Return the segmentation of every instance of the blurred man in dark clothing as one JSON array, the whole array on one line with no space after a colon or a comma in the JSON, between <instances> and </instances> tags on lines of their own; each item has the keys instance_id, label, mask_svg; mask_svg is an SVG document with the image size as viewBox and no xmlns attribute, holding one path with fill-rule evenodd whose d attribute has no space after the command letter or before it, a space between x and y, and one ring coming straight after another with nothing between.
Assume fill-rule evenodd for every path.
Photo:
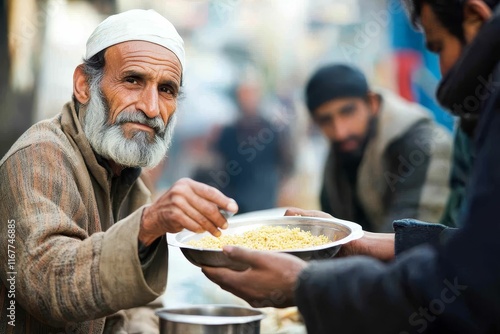
<instances>
[{"instance_id":1,"label":"blurred man in dark clothing","mask_svg":"<svg viewBox=\"0 0 500 334\"><path fill-rule=\"evenodd\" d=\"M261 93L260 88L255 80L247 80L238 85L236 92L236 96L241 115L235 123L224 128L215 146L215 150L219 153L223 160L223 170L210 173L216 185L223 193L235 199L239 206L239 213L267 209L275 207L281 182L288 174L292 168L292 161L289 142L287 138L286 124L274 124L265 119L261 114L260 108L261 102Z\"/></svg>"}]
</instances>

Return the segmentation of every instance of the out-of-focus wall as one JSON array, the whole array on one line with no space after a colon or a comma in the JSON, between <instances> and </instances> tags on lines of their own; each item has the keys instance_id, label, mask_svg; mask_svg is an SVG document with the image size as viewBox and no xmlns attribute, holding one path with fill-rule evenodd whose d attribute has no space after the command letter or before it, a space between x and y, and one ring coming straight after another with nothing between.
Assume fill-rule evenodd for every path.
<instances>
[{"instance_id":1,"label":"out-of-focus wall","mask_svg":"<svg viewBox=\"0 0 500 334\"><path fill-rule=\"evenodd\" d=\"M73 72L77 65L81 63L85 52L85 44L87 39L104 16L98 13L95 8L86 2L80 1L70 2L62 0L49 0L49 4L53 9L45 25L45 33L42 37L42 46L39 55L40 68L38 74L38 82L34 109L35 113L34 118L37 121L51 117L60 112L64 103L70 101L72 94L72 88Z\"/></svg>"},{"instance_id":2,"label":"out-of-focus wall","mask_svg":"<svg viewBox=\"0 0 500 334\"><path fill-rule=\"evenodd\" d=\"M179 120L173 146L163 169L155 173L159 190L169 186L180 177L191 176L200 166L215 159L209 155L210 143L221 127L233 121L238 113L233 94L235 85L242 76L243 69L250 67L260 75L263 94L263 110L267 118L281 117L289 129L294 147L295 171L283 184L279 204L318 208L318 196L324 160L328 145L318 132L313 130L303 99L304 84L315 69L328 62L350 62L362 68L373 84L395 88L395 75L390 56L389 27L391 9L385 0L291 0L116 0L113 6L106 6L106 14L92 1L49 0L36 2L32 0L11 1L13 23L12 32L21 31L27 36L22 44L14 48L13 87L34 89L30 123L55 115L72 96L72 73L84 56L86 39L111 8L119 12L133 8L155 9L174 23L185 40L187 63L184 92L178 108Z\"/></svg>"}]
</instances>

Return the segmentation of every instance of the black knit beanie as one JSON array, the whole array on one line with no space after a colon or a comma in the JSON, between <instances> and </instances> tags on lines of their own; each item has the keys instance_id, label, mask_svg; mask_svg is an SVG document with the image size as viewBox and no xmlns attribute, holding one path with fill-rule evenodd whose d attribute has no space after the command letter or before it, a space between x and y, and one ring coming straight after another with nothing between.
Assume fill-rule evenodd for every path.
<instances>
[{"instance_id":1,"label":"black knit beanie","mask_svg":"<svg viewBox=\"0 0 500 334\"><path fill-rule=\"evenodd\" d=\"M309 81L306 86L306 103L311 115L320 106L326 102L339 98L350 97L366 97L369 90L367 81L363 73L357 69L348 65L340 64L335 64L323 67L316 71Z\"/></svg>"}]
</instances>

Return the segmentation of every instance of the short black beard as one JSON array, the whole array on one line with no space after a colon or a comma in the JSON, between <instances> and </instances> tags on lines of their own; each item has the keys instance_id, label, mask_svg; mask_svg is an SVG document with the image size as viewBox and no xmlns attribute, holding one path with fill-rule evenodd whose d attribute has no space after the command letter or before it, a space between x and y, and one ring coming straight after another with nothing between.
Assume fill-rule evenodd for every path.
<instances>
[{"instance_id":1,"label":"short black beard","mask_svg":"<svg viewBox=\"0 0 500 334\"><path fill-rule=\"evenodd\" d=\"M342 166L349 167L353 167L358 166L364 154L367 145L370 139L374 136L376 131L377 117L375 116L371 116L368 122L368 126L367 131L359 146L355 150L348 152L344 152L339 149L339 144L333 143L336 156L339 160L339 162Z\"/></svg>"}]
</instances>

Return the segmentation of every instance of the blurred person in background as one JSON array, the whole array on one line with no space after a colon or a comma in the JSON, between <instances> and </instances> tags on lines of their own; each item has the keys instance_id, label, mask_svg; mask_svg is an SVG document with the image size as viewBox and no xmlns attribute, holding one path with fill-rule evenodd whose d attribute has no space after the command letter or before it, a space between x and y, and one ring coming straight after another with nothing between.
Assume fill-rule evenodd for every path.
<instances>
[{"instance_id":1,"label":"blurred person in background","mask_svg":"<svg viewBox=\"0 0 500 334\"><path fill-rule=\"evenodd\" d=\"M212 184L216 185L226 195L236 200L239 207L239 213L268 209L276 206L279 190L282 183L290 173L293 167L293 161L290 142L286 125L280 124L274 124L264 118L261 111L262 95L260 84L254 76L247 74L237 86L235 94L240 114L236 122L222 129L219 138L215 141L214 150L220 157L222 168L218 171L211 171Z\"/></svg>"},{"instance_id":2,"label":"blurred person in background","mask_svg":"<svg viewBox=\"0 0 500 334\"><path fill-rule=\"evenodd\" d=\"M438 100L447 108L464 118L480 116L475 131L474 149L477 153L467 190L466 206L459 218L460 229L445 228L441 225L420 223L413 221L400 221L403 227L394 234L366 233L364 238L344 246L344 255L369 255L307 264L292 256L251 251L229 246L225 251L233 260L248 263L252 268L244 272L232 272L226 269L203 268L207 276L228 290L255 304L265 301L280 306L298 305L310 333L496 333L500 332L500 269L495 260L499 250L498 199L500 195L500 147L499 74L498 69L500 42L500 12L497 1L467 0L442 1L428 0L407 0L412 18L423 28L428 44L439 55L444 76L438 91ZM462 108L473 98L480 102L478 108ZM293 209L286 214L325 215ZM454 18L445 25L440 18L443 12ZM409 232L418 232L420 240L408 239ZM395 261L385 264L377 260L390 260L397 255ZM452 34L452 30L461 34L463 42Z\"/></svg>"},{"instance_id":3,"label":"blurred person in background","mask_svg":"<svg viewBox=\"0 0 500 334\"><path fill-rule=\"evenodd\" d=\"M220 229L228 226L218 208L237 211L237 204L214 188L188 179L181 179L152 203L141 167L154 167L163 160L170 145L185 65L183 40L169 21L153 10L132 10L106 18L88 38L84 63L75 68L73 80L73 97L54 118L39 122L26 131L0 161L0 215L5 221L0 224L1 240L0 258L2 263L0 300L1 312L0 333L53 333L60 332L83 333L158 333L158 319L151 310L133 308L145 305L161 295L166 285L168 258L165 234L178 232L184 228L198 232L207 231L220 236ZM15 252L15 262L8 261Z\"/></svg>"},{"instance_id":4,"label":"blurred person in background","mask_svg":"<svg viewBox=\"0 0 500 334\"><path fill-rule=\"evenodd\" d=\"M451 152L451 139L447 131L433 120L430 112L420 105L409 102L387 90L371 90L363 73L351 66L342 64L332 64L321 68L314 73L307 84L306 91L307 106L315 123L331 143L330 153L326 163L321 194L321 208L335 217L357 222L367 231L384 232L393 231L392 222L397 219L410 217L431 222L438 222L443 212L449 191L447 184Z\"/></svg>"}]
</instances>

